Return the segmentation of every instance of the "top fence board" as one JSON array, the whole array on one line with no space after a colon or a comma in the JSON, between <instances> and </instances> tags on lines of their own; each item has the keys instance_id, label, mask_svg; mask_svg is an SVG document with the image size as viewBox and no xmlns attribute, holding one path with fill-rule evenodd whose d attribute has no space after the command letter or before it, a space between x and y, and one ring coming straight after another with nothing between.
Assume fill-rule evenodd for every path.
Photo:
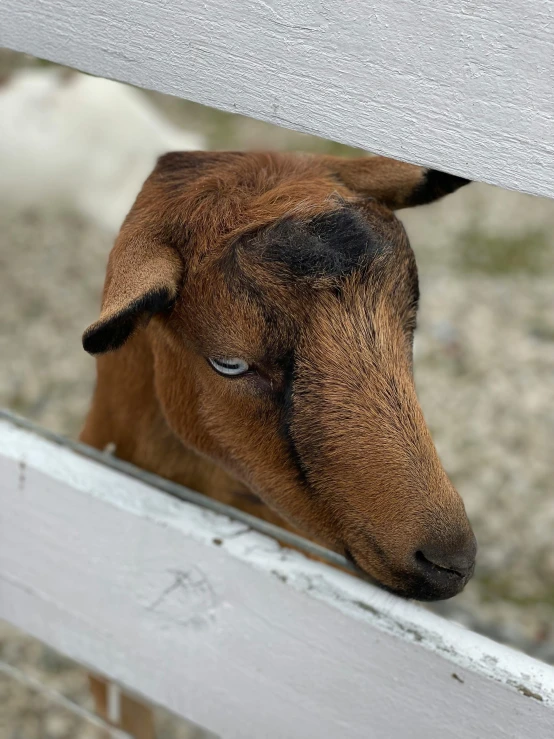
<instances>
[{"instance_id":1,"label":"top fence board","mask_svg":"<svg viewBox=\"0 0 554 739\"><path fill-rule=\"evenodd\" d=\"M514 189L554 197L554 0L487 0L486 4L467 0L346 0L332 3L328 0L210 0L206 2L137 0L4 0L0 7L0 44L83 70L333 139L386 155Z\"/></svg>"}]
</instances>

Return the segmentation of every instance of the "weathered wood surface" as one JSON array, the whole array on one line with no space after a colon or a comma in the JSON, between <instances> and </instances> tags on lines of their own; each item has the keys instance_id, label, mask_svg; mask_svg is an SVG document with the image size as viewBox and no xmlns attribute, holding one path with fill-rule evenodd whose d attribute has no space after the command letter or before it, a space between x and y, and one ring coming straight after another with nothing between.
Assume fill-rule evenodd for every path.
<instances>
[{"instance_id":1,"label":"weathered wood surface","mask_svg":"<svg viewBox=\"0 0 554 739\"><path fill-rule=\"evenodd\" d=\"M297 552L284 550L273 540L229 518L175 498L4 419L0 423L0 616L91 668L228 738L295 739L338 737L383 739L444 737L466 739L478 737L551 738L554 719L554 669L476 635Z\"/></svg>"},{"instance_id":2,"label":"weathered wood surface","mask_svg":"<svg viewBox=\"0 0 554 739\"><path fill-rule=\"evenodd\" d=\"M486 4L467 0L363 0L336 2L325 0L210 0L206 2L139 0L4 0L0 5L0 44L99 75L114 78L361 147L368 150L530 193L554 196L554 2L550 0L487 0Z\"/></svg>"}]
</instances>

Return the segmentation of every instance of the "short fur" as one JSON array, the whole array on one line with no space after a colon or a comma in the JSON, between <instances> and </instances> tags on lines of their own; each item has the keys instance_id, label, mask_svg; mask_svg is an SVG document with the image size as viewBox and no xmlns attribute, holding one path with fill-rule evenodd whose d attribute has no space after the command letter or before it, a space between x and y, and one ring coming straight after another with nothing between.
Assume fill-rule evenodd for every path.
<instances>
[{"instance_id":1,"label":"short fur","mask_svg":"<svg viewBox=\"0 0 554 739\"><path fill-rule=\"evenodd\" d=\"M461 501L440 464L417 401L412 376L412 342L418 299L417 268L405 232L392 209L428 202L466 183L459 178L379 157L352 160L294 154L170 153L161 159L136 200L110 255L101 315L84 335L85 348L98 356L98 387L81 439L100 448L113 441L122 458L273 521L286 524L349 556L364 572L395 593L423 599L447 597L459 591L472 574L476 544ZM209 366L208 358L241 357L251 368L243 377L223 378Z\"/></svg>"}]
</instances>

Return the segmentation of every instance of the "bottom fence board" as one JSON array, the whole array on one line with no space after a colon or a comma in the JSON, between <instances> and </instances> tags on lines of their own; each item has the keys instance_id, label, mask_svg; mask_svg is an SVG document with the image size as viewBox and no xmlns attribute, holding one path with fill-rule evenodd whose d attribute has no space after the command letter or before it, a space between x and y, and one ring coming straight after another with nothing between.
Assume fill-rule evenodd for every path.
<instances>
[{"instance_id":1,"label":"bottom fence board","mask_svg":"<svg viewBox=\"0 0 554 739\"><path fill-rule=\"evenodd\" d=\"M232 519L178 499L91 459L4 416L0 421L0 616L74 659L228 739L355 739L514 737L540 739L554 736L554 669L475 634L322 563L313 561Z\"/></svg>"}]
</instances>

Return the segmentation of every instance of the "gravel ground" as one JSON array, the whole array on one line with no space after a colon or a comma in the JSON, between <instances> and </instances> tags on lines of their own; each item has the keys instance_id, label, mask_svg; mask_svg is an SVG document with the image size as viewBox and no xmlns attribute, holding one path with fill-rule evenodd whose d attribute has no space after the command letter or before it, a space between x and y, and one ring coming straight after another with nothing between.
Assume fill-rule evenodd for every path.
<instances>
[{"instance_id":1,"label":"gravel ground","mask_svg":"<svg viewBox=\"0 0 554 739\"><path fill-rule=\"evenodd\" d=\"M416 345L416 379L422 406L445 466L465 500L480 544L479 563L475 577L461 596L433 608L484 633L554 663L554 548L551 533L554 523L554 295L554 202L475 184L442 202L401 214L419 259L422 285L422 301ZM111 237L73 214L45 212L8 213L0 210L0 404L59 432L75 436L84 418L93 382L94 362L81 350L80 333L95 316ZM0 674L0 739L95 739L103 734ZM212 146L244 146L341 150L336 145L152 94L173 119L208 134ZM91 706L83 670L7 626L0 624L0 658L25 670L84 706ZM187 727L159 712L160 736L168 739L194 736ZM11 55L0 56L0 73L27 60Z\"/></svg>"}]
</instances>

